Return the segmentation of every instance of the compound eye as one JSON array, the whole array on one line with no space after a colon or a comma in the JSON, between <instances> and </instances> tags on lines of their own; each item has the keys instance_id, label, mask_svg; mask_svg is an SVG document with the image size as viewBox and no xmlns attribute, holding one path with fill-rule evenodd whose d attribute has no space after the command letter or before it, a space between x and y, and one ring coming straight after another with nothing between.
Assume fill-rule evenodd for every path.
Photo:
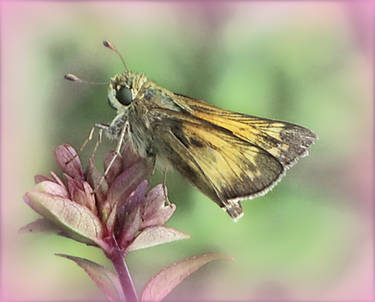
<instances>
[{"instance_id":1,"label":"compound eye","mask_svg":"<svg viewBox=\"0 0 375 302\"><path fill-rule=\"evenodd\" d=\"M127 106L133 101L132 96L131 90L127 87L126 86L122 86L116 93L116 97L119 102L124 105Z\"/></svg>"}]
</instances>

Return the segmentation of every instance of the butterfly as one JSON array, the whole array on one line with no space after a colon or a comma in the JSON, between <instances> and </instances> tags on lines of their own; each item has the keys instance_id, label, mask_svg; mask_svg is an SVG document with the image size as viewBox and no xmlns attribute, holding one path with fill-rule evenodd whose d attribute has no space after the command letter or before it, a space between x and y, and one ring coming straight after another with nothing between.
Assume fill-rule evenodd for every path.
<instances>
[{"instance_id":1,"label":"butterfly","mask_svg":"<svg viewBox=\"0 0 375 302\"><path fill-rule=\"evenodd\" d=\"M109 41L103 41L104 45L119 54L126 71L111 78L108 88L108 102L117 112L116 116L110 124L95 124L111 138L118 140L116 151L118 155L125 141L129 141L136 152L143 157L157 159L165 166L169 165L227 212L232 219L237 220L243 215L241 201L263 195L273 188L285 174L286 170L294 165L298 158L308 155L308 147L318 138L311 130L292 123L262 118L221 109L200 100L169 91L150 80L144 74L129 71L121 54ZM78 80L74 75L66 75L69 80Z\"/></svg>"}]
</instances>

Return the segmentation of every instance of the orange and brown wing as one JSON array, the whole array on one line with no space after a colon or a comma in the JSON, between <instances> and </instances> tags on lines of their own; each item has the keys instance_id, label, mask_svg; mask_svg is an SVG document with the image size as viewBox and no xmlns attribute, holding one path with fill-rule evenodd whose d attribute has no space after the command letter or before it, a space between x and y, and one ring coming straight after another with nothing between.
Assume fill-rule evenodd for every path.
<instances>
[{"instance_id":1,"label":"orange and brown wing","mask_svg":"<svg viewBox=\"0 0 375 302\"><path fill-rule=\"evenodd\" d=\"M159 125L154 128L155 134L154 140L158 140L159 152L185 177L213 200L221 207L225 209L234 220L242 216L242 209L239 201L264 194L273 187L283 174L284 168L276 158L261 148L230 134L230 132L197 119L188 117L184 114L173 112L169 112Z\"/></svg>"},{"instance_id":2,"label":"orange and brown wing","mask_svg":"<svg viewBox=\"0 0 375 302\"><path fill-rule=\"evenodd\" d=\"M152 108L158 119L153 126L155 145L159 149L158 154L166 157L179 172L226 211L234 220L242 216L242 210L240 201L262 195L269 191L278 181L283 176L286 169L294 164L298 158L306 155L308 147L312 144L316 137L314 133L303 127L285 122L259 118L238 113L230 112L197 100L176 94L172 97L175 107L168 109L157 106Z\"/></svg>"}]
</instances>

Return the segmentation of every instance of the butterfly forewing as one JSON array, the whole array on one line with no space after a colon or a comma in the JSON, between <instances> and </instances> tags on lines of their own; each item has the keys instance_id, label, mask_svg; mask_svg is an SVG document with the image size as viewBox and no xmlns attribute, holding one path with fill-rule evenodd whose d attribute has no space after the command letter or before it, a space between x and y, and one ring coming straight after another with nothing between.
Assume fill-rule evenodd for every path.
<instances>
[{"instance_id":1,"label":"butterfly forewing","mask_svg":"<svg viewBox=\"0 0 375 302\"><path fill-rule=\"evenodd\" d=\"M229 131L235 136L250 143L260 147L271 154L279 160L285 168L294 164L297 158L308 154L307 148L316 140L316 135L308 129L291 123L261 118L256 117L224 110L201 101L189 98L181 95L177 95L176 102L183 108L192 115Z\"/></svg>"}]
</instances>

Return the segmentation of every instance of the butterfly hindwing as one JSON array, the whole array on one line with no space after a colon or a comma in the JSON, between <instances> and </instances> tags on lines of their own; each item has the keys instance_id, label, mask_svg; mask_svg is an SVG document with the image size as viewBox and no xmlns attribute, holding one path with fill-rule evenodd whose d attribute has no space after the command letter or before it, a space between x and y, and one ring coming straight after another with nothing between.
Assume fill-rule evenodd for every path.
<instances>
[{"instance_id":1,"label":"butterfly hindwing","mask_svg":"<svg viewBox=\"0 0 375 302\"><path fill-rule=\"evenodd\" d=\"M169 114L170 120L163 120L163 124L155 128L157 139L162 140L158 145L169 149L159 152L167 155L169 160L176 169L192 183L227 211L232 218L241 217L242 211L239 201L263 194L273 186L284 172L282 164L269 153L259 147L232 135L224 129L205 123L199 122L193 118L188 119L179 113Z\"/></svg>"}]
</instances>

